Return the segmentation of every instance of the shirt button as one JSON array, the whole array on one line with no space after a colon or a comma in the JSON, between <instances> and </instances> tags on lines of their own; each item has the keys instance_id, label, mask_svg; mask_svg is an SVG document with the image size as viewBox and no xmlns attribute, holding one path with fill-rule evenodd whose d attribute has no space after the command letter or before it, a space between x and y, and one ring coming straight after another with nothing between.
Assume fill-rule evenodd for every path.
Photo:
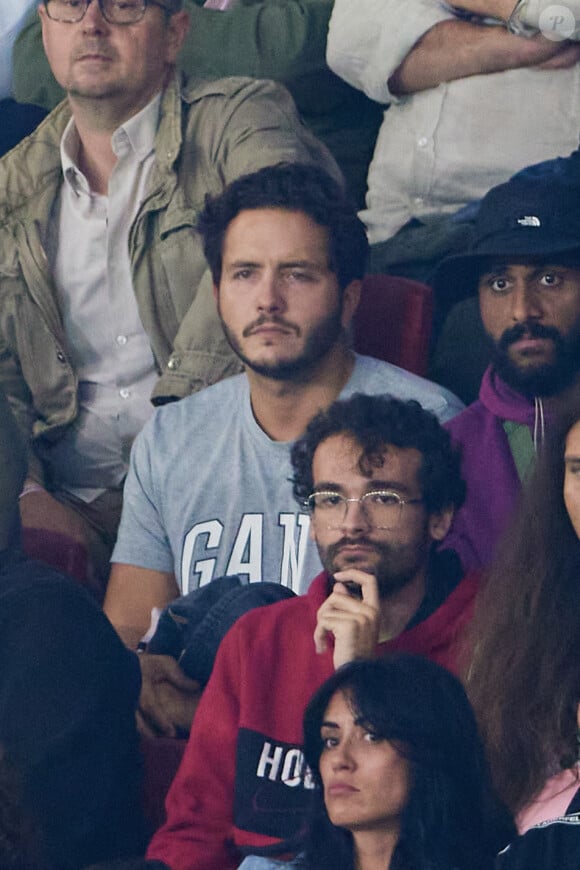
<instances>
[{"instance_id":1,"label":"shirt button","mask_svg":"<svg viewBox=\"0 0 580 870\"><path fill-rule=\"evenodd\" d=\"M58 361L62 363L66 363L66 359L65 355L60 349L57 353L57 357Z\"/></svg>"},{"instance_id":2,"label":"shirt button","mask_svg":"<svg viewBox=\"0 0 580 870\"><path fill-rule=\"evenodd\" d=\"M125 388L121 388L119 392L120 397L124 399L128 399L129 398L131 394L129 389Z\"/></svg>"},{"instance_id":3,"label":"shirt button","mask_svg":"<svg viewBox=\"0 0 580 870\"><path fill-rule=\"evenodd\" d=\"M181 361L179 357L173 357L170 358L167 364L168 369L172 371L176 370L179 368Z\"/></svg>"},{"instance_id":4,"label":"shirt button","mask_svg":"<svg viewBox=\"0 0 580 870\"><path fill-rule=\"evenodd\" d=\"M418 196L414 198L414 203L416 206L420 206L423 205L424 201L423 197Z\"/></svg>"},{"instance_id":5,"label":"shirt button","mask_svg":"<svg viewBox=\"0 0 580 870\"><path fill-rule=\"evenodd\" d=\"M116 337L116 341L118 345L123 346L127 344L128 339L126 335L119 335Z\"/></svg>"},{"instance_id":6,"label":"shirt button","mask_svg":"<svg viewBox=\"0 0 580 870\"><path fill-rule=\"evenodd\" d=\"M422 137L418 139L417 143L420 148L425 148L428 144L429 141L427 137Z\"/></svg>"}]
</instances>

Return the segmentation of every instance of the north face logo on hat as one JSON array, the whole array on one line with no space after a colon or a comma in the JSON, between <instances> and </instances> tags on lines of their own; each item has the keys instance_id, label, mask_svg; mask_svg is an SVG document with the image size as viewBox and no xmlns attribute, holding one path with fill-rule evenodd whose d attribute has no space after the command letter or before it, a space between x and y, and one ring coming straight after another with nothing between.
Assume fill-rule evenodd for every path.
<instances>
[{"instance_id":1,"label":"north face logo on hat","mask_svg":"<svg viewBox=\"0 0 580 870\"><path fill-rule=\"evenodd\" d=\"M517 224L524 227L541 227L541 221L537 216L527 215L517 219Z\"/></svg>"}]
</instances>

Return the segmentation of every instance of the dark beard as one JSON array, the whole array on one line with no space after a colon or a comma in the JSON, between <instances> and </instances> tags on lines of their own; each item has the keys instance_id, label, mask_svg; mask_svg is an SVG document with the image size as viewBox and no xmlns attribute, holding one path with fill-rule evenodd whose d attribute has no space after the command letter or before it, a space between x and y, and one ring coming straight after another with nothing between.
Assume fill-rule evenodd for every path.
<instances>
[{"instance_id":1,"label":"dark beard","mask_svg":"<svg viewBox=\"0 0 580 870\"><path fill-rule=\"evenodd\" d=\"M575 381L580 367L580 334L577 329L565 339L557 329L533 322L518 324L506 330L496 345L492 360L493 367L503 381L515 390L530 399L536 396L547 397L560 393ZM508 353L510 345L525 336L552 340L554 347L554 362L541 365L521 368L514 364Z\"/></svg>"},{"instance_id":2,"label":"dark beard","mask_svg":"<svg viewBox=\"0 0 580 870\"><path fill-rule=\"evenodd\" d=\"M375 574L380 599L386 599L408 585L415 577L417 572L428 559L431 543L426 538L424 547L412 547L413 558L409 558L408 554L411 548L402 546L373 542L364 537L349 538L345 536L335 543L330 545L319 553L323 566L331 577L339 568L335 561L337 554L345 544L363 544L372 547L381 556L375 568L367 572ZM343 555L340 570L345 570L349 567L358 568L361 563L358 559L353 558L350 566L348 558Z\"/></svg>"},{"instance_id":3,"label":"dark beard","mask_svg":"<svg viewBox=\"0 0 580 870\"><path fill-rule=\"evenodd\" d=\"M298 380L308 374L336 343L343 333L342 318L342 306L338 306L335 310L316 326L308 337L301 355L293 359L272 364L260 364L247 357L242 351L237 339L220 316L221 323L227 340L235 354L247 368L260 375L281 381L292 380ZM264 318L266 322L276 322L276 317Z\"/></svg>"}]
</instances>

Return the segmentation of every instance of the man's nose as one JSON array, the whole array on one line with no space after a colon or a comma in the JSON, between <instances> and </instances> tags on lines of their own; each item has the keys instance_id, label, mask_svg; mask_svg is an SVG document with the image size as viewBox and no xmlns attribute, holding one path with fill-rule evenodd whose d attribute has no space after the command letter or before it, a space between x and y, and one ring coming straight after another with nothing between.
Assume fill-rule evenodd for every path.
<instances>
[{"instance_id":1,"label":"man's nose","mask_svg":"<svg viewBox=\"0 0 580 870\"><path fill-rule=\"evenodd\" d=\"M353 498L346 501L342 525L343 530L350 532L368 529L370 525L364 509L362 501Z\"/></svg>"},{"instance_id":2,"label":"man's nose","mask_svg":"<svg viewBox=\"0 0 580 870\"><path fill-rule=\"evenodd\" d=\"M104 17L100 4L97 0L88 0L88 5L84 16L81 22L84 30L94 30L96 29L100 31L109 27L108 23Z\"/></svg>"},{"instance_id":3,"label":"man's nose","mask_svg":"<svg viewBox=\"0 0 580 870\"><path fill-rule=\"evenodd\" d=\"M262 278L259 285L257 299L257 306L259 310L269 312L282 310L284 307L284 301L279 282L274 274L265 274Z\"/></svg>"},{"instance_id":4,"label":"man's nose","mask_svg":"<svg viewBox=\"0 0 580 870\"><path fill-rule=\"evenodd\" d=\"M512 318L514 322L519 323L529 320L534 320L541 319L543 312L539 295L533 287L522 281L518 281L511 294Z\"/></svg>"}]
</instances>

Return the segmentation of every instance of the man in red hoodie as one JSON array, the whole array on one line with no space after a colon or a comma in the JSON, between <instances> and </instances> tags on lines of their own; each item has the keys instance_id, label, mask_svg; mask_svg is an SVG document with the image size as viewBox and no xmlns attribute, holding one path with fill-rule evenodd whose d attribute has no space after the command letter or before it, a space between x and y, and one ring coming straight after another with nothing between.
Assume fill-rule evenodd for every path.
<instances>
[{"instance_id":1,"label":"man in red hoodie","mask_svg":"<svg viewBox=\"0 0 580 870\"><path fill-rule=\"evenodd\" d=\"M489 564L514 509L522 482L559 406L565 404L570 391L578 387L580 367L580 187L554 178L518 177L491 190L481 202L470 252L442 261L434 280L436 294L457 299L477 289L482 322L494 345L493 359L483 378L478 399L446 426L463 453L462 470L468 487L464 506L458 511L443 546L455 549L466 570Z\"/></svg>"},{"instance_id":2,"label":"man in red hoodie","mask_svg":"<svg viewBox=\"0 0 580 870\"><path fill-rule=\"evenodd\" d=\"M455 554L433 554L433 543L442 539L465 495L458 454L436 418L415 402L360 394L336 403L314 418L292 451L294 493L312 512L311 529L325 569L312 583L307 594L252 611L241 617L224 639L195 718L183 761L167 798L167 822L155 835L147 856L164 862L174 870L234 870L245 854L286 854L294 852L312 785L301 751L303 711L311 695L336 668L347 661L401 650L419 653L455 670L462 629L470 616L476 587L476 577L463 578Z\"/></svg>"}]
</instances>

